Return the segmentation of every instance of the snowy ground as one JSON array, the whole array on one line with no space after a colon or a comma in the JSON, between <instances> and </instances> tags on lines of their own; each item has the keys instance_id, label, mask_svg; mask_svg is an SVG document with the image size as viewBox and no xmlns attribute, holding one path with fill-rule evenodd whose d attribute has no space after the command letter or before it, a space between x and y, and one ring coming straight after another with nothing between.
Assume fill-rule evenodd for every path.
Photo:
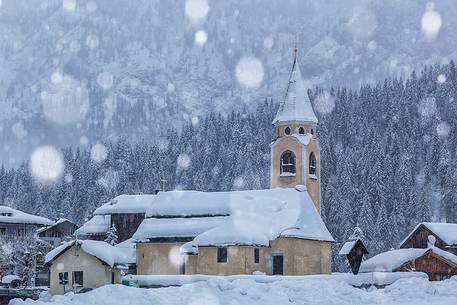
<instances>
[{"instance_id":1,"label":"snowy ground","mask_svg":"<svg viewBox=\"0 0 457 305\"><path fill-rule=\"evenodd\" d=\"M344 282L329 278L310 277L309 279L295 280L286 280L269 283L258 283L251 279L242 279L231 281L219 278L176 287L153 289L136 288L118 285L111 285L100 288L85 294L60 296L49 298L44 297L38 301L28 301L15 300L11 301L10 305L51 305L55 304L82 305L144 305L148 304L161 305L219 305L226 304L230 305L311 304L315 305L322 304L348 305L371 304L407 304L422 305L457 304L457 278L439 282L430 282L423 278L415 278L401 279L384 289L356 289Z\"/></svg>"}]
</instances>

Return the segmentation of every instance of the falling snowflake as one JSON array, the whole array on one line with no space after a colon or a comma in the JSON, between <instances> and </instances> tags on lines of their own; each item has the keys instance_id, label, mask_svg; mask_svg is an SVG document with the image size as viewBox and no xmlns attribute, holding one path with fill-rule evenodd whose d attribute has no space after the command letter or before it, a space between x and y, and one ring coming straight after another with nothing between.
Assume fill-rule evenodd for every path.
<instances>
[{"instance_id":1,"label":"falling snowflake","mask_svg":"<svg viewBox=\"0 0 457 305\"><path fill-rule=\"evenodd\" d=\"M419 103L418 108L419 113L422 117L427 118L433 116L436 112L436 107L435 98L431 97L426 98L422 99L421 99Z\"/></svg>"},{"instance_id":2,"label":"falling snowflake","mask_svg":"<svg viewBox=\"0 0 457 305\"><path fill-rule=\"evenodd\" d=\"M84 146L88 144L89 142L89 140L87 136L81 136L79 141L81 145L85 145Z\"/></svg>"},{"instance_id":3,"label":"falling snowflake","mask_svg":"<svg viewBox=\"0 0 457 305\"><path fill-rule=\"evenodd\" d=\"M76 0L63 0L62 2L62 6L64 10L70 12L74 12L76 8Z\"/></svg>"},{"instance_id":4,"label":"falling snowflake","mask_svg":"<svg viewBox=\"0 0 457 305\"><path fill-rule=\"evenodd\" d=\"M99 85L103 90L107 90L111 88L113 84L114 78L113 80L113 76L110 72L106 71L102 71L104 72L99 73L97 77L97 82Z\"/></svg>"},{"instance_id":5,"label":"falling snowflake","mask_svg":"<svg viewBox=\"0 0 457 305\"><path fill-rule=\"evenodd\" d=\"M62 154L58 150L51 146L41 146L34 150L32 154L30 163L32 175L41 182L52 182L58 179L62 175L64 168L64 162Z\"/></svg>"},{"instance_id":6,"label":"falling snowflake","mask_svg":"<svg viewBox=\"0 0 457 305\"><path fill-rule=\"evenodd\" d=\"M73 180L73 176L69 173L65 175L64 178L65 183L71 183Z\"/></svg>"},{"instance_id":7,"label":"falling snowflake","mask_svg":"<svg viewBox=\"0 0 457 305\"><path fill-rule=\"evenodd\" d=\"M97 36L92 34L90 35L88 35L86 39L86 45L91 49L96 49L99 45L99 40Z\"/></svg>"},{"instance_id":8,"label":"falling snowflake","mask_svg":"<svg viewBox=\"0 0 457 305\"><path fill-rule=\"evenodd\" d=\"M248 57L244 57L240 59L236 67L236 77L239 83L244 86L248 88L255 88L260 86L263 80L264 75L263 66L260 60L254 57L250 56Z\"/></svg>"},{"instance_id":9,"label":"falling snowflake","mask_svg":"<svg viewBox=\"0 0 457 305\"><path fill-rule=\"evenodd\" d=\"M195 116L193 117L192 117L191 121L192 125L196 126L197 125L199 124L199 118Z\"/></svg>"},{"instance_id":10,"label":"falling snowflake","mask_svg":"<svg viewBox=\"0 0 457 305\"><path fill-rule=\"evenodd\" d=\"M17 139L21 140L26 137L28 133L21 122L17 122L11 126L13 127L11 128L13 133Z\"/></svg>"},{"instance_id":11,"label":"falling snowflake","mask_svg":"<svg viewBox=\"0 0 457 305\"><path fill-rule=\"evenodd\" d=\"M104 145L100 143L96 143L96 144L92 146L90 154L91 158L93 161L98 163L104 161L107 157L108 153L107 149Z\"/></svg>"},{"instance_id":12,"label":"falling snowflake","mask_svg":"<svg viewBox=\"0 0 457 305\"><path fill-rule=\"evenodd\" d=\"M167 150L169 146L169 142L168 139L164 138L159 138L158 143L158 148L162 151L163 151Z\"/></svg>"},{"instance_id":13,"label":"falling snowflake","mask_svg":"<svg viewBox=\"0 0 457 305\"><path fill-rule=\"evenodd\" d=\"M444 74L440 74L439 76L438 74L437 81L438 83L442 84L446 82L446 76Z\"/></svg>"},{"instance_id":14,"label":"falling snowflake","mask_svg":"<svg viewBox=\"0 0 457 305\"><path fill-rule=\"evenodd\" d=\"M181 258L180 247L178 246L173 246L170 250L168 254L168 258L169 262L175 266L179 266L181 262ZM185 226L185 222L188 220L183 220Z\"/></svg>"},{"instance_id":15,"label":"falling snowflake","mask_svg":"<svg viewBox=\"0 0 457 305\"><path fill-rule=\"evenodd\" d=\"M421 22L421 26L423 34L424 32L425 37L431 40L433 40L438 34L442 25L442 20L441 15L437 12L435 11L435 7L433 2L429 2L426 7L426 11L422 17Z\"/></svg>"},{"instance_id":16,"label":"falling snowflake","mask_svg":"<svg viewBox=\"0 0 457 305\"><path fill-rule=\"evenodd\" d=\"M440 122L437 126L436 129L436 133L437 131L438 136L443 138L448 136L450 131L450 127L448 123L444 122Z\"/></svg>"},{"instance_id":17,"label":"falling snowflake","mask_svg":"<svg viewBox=\"0 0 457 305\"><path fill-rule=\"evenodd\" d=\"M244 186L245 180L244 182L244 178L240 177L236 177L234 180L234 181L233 185L235 189L240 189Z\"/></svg>"},{"instance_id":18,"label":"falling snowflake","mask_svg":"<svg viewBox=\"0 0 457 305\"><path fill-rule=\"evenodd\" d=\"M189 155L183 153L178 156L177 163L179 168L182 169L186 169L190 166L191 162Z\"/></svg>"},{"instance_id":19,"label":"falling snowflake","mask_svg":"<svg viewBox=\"0 0 457 305\"><path fill-rule=\"evenodd\" d=\"M316 111L322 114L327 114L331 113L334 109L335 105L335 98L329 93L325 91L325 92L318 94L314 101L314 106Z\"/></svg>"},{"instance_id":20,"label":"falling snowflake","mask_svg":"<svg viewBox=\"0 0 457 305\"><path fill-rule=\"evenodd\" d=\"M187 17L196 22L196 21L200 21L204 19L208 13L209 11L208 1L206 0L186 0L185 5L185 13Z\"/></svg>"},{"instance_id":21,"label":"falling snowflake","mask_svg":"<svg viewBox=\"0 0 457 305\"><path fill-rule=\"evenodd\" d=\"M264 47L267 49L271 49L273 47L274 43L273 38L271 37L266 37L263 42Z\"/></svg>"},{"instance_id":22,"label":"falling snowflake","mask_svg":"<svg viewBox=\"0 0 457 305\"><path fill-rule=\"evenodd\" d=\"M202 30L200 30L195 33L195 43L199 46L203 46L207 41L208 37L206 31Z\"/></svg>"},{"instance_id":23,"label":"falling snowflake","mask_svg":"<svg viewBox=\"0 0 457 305\"><path fill-rule=\"evenodd\" d=\"M58 71L56 71L52 73L51 78L51 82L54 84L58 84L62 83L63 79L63 78L62 74Z\"/></svg>"},{"instance_id":24,"label":"falling snowflake","mask_svg":"<svg viewBox=\"0 0 457 305\"><path fill-rule=\"evenodd\" d=\"M367 45L368 50L373 51L377 49L377 43L373 40L371 40Z\"/></svg>"}]
</instances>

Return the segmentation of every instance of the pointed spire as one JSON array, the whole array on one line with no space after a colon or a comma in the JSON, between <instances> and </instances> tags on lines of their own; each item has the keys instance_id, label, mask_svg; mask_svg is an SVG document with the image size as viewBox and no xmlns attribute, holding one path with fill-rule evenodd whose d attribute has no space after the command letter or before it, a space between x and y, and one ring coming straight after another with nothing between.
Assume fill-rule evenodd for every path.
<instances>
[{"instance_id":1,"label":"pointed spire","mask_svg":"<svg viewBox=\"0 0 457 305\"><path fill-rule=\"evenodd\" d=\"M281 103L275 118L272 123L275 124L279 122L308 122L317 124L318 120L314 112L310 101L307 95L307 90L299 66L297 56L298 58L298 48L294 48L294 60L289 79L288 85L284 99Z\"/></svg>"}]
</instances>

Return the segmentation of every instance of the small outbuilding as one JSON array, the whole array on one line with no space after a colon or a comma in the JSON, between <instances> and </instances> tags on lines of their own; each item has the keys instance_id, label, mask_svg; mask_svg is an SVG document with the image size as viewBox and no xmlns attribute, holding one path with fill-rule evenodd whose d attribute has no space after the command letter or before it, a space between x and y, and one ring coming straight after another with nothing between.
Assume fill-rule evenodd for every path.
<instances>
[{"instance_id":1,"label":"small outbuilding","mask_svg":"<svg viewBox=\"0 0 457 305\"><path fill-rule=\"evenodd\" d=\"M347 258L353 274L358 274L361 263L363 259L363 256L369 253L361 239L357 239L353 240L350 240L346 242L340 250L339 255L345 256Z\"/></svg>"},{"instance_id":2,"label":"small outbuilding","mask_svg":"<svg viewBox=\"0 0 457 305\"><path fill-rule=\"evenodd\" d=\"M421 272L426 273L431 281L434 281L447 279L457 274L457 256L453 254L436 247L432 246L426 249L410 248L393 250L381 253L361 263L360 270L361 273L372 272Z\"/></svg>"},{"instance_id":3,"label":"small outbuilding","mask_svg":"<svg viewBox=\"0 0 457 305\"><path fill-rule=\"evenodd\" d=\"M45 258L45 263L49 266L50 272L50 287L49 292L54 295L57 294L63 294L69 291L77 292L84 288L94 289L109 284L120 283L121 279L122 273L135 273L136 267L135 250L130 243L124 243L114 246L102 241L88 240L77 240L68 242L58 247L47 254Z\"/></svg>"},{"instance_id":4,"label":"small outbuilding","mask_svg":"<svg viewBox=\"0 0 457 305\"><path fill-rule=\"evenodd\" d=\"M428 239L430 235L435 237L435 246L441 249L452 253L457 255L457 223L440 223L424 222L417 225L405 239L401 242L400 247L401 249L412 248L427 248L429 243Z\"/></svg>"}]
</instances>

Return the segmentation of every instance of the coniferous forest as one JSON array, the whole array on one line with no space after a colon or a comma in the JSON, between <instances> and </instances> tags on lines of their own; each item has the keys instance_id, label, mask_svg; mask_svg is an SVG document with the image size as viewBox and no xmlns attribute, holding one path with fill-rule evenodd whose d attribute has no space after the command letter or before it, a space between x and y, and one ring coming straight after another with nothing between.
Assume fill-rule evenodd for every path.
<instances>
[{"instance_id":1,"label":"coniferous forest","mask_svg":"<svg viewBox=\"0 0 457 305\"><path fill-rule=\"evenodd\" d=\"M430 220L457 222L457 159L456 155L457 133L457 73L453 61L449 65L428 67L406 79L388 79L375 85L365 85L358 89L334 88L316 88L308 93L317 110L322 102L332 105L326 111L315 111L319 118L318 136L321 148L322 176L323 218L336 241L334 245L334 270L342 270L345 266L343 260L337 257L338 249L357 225L362 229L370 255L396 247L403 238L418 222ZM205 191L220 191L234 189L269 188L270 143L274 136L274 130L271 124L279 103L267 97L253 113L232 113L226 117L216 113L189 122L180 130L161 126L161 138L151 139L146 132L143 141L134 143L124 136L115 141L103 143L107 152L106 158L97 162L91 156L91 147L63 148L65 170L60 180L53 184L41 184L33 180L27 160L17 168L0 170L0 201L17 209L49 217L62 215L81 224L94 209L118 194L149 193L163 189L193 189Z\"/></svg>"}]
</instances>

